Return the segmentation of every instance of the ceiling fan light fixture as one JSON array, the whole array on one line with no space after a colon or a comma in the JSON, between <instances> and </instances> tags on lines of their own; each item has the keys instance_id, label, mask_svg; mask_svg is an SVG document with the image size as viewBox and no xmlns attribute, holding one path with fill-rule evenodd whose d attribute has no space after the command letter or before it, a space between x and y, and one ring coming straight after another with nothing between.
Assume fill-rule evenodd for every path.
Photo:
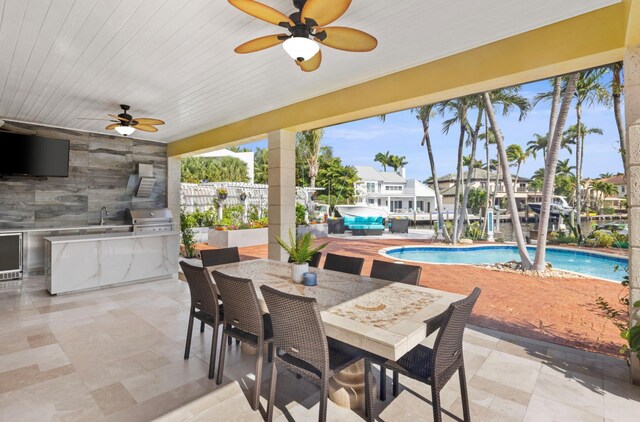
<instances>
[{"instance_id":1,"label":"ceiling fan light fixture","mask_svg":"<svg viewBox=\"0 0 640 422\"><path fill-rule=\"evenodd\" d=\"M310 59L316 55L320 49L320 47L318 43L306 37L296 37L294 36L284 41L283 46L284 49L291 58L300 62Z\"/></svg>"},{"instance_id":2,"label":"ceiling fan light fixture","mask_svg":"<svg viewBox=\"0 0 640 422\"><path fill-rule=\"evenodd\" d=\"M135 132L135 128L131 126L125 126L121 125L116 127L115 126L115 130L122 135L126 137L126 136L130 135Z\"/></svg>"}]
</instances>

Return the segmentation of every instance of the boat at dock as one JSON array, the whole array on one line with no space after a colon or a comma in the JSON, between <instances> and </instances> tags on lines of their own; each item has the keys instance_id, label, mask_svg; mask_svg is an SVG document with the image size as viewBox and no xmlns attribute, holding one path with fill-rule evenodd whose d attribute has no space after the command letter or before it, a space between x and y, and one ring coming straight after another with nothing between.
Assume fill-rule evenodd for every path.
<instances>
[{"instance_id":1,"label":"boat at dock","mask_svg":"<svg viewBox=\"0 0 640 422\"><path fill-rule=\"evenodd\" d=\"M569 205L564 197L560 196L552 196L552 202L550 208L550 213L551 217L557 218L561 216L566 216L570 214L574 209ZM528 205L531 210L537 215L539 215L541 210L541 203L529 203Z\"/></svg>"}]
</instances>

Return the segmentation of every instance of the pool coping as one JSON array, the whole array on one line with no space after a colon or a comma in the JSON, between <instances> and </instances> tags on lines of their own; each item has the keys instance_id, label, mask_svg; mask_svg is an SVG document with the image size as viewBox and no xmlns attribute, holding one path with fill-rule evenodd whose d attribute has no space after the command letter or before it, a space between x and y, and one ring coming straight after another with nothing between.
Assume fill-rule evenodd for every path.
<instances>
[{"instance_id":1,"label":"pool coping","mask_svg":"<svg viewBox=\"0 0 640 422\"><path fill-rule=\"evenodd\" d=\"M513 243L485 244L486 243L465 245L412 245L394 246L385 248L378 250L378 254L384 257L392 260L419 264L438 265L454 265L471 266L481 268L485 268L492 263L480 264L458 263L436 263L404 259L392 256L386 253L391 250L404 249L462 249L485 248L510 247L518 247L514 241ZM583 249L569 247L547 246L548 249L563 251L570 251L577 252L610 258L614 258L618 260L626 260L628 264L628 257L623 257L619 255L598 251L587 251ZM554 268L554 270L578 275L585 278L589 278L609 282L620 283L620 280L615 280L558 268ZM525 245L529 248L536 248L536 245Z\"/></svg>"}]
</instances>

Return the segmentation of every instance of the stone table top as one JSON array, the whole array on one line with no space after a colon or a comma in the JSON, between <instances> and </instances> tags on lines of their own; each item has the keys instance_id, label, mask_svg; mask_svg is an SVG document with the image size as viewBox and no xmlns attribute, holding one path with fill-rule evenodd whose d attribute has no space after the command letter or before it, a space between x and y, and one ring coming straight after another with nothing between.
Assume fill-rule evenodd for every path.
<instances>
[{"instance_id":1,"label":"stone table top","mask_svg":"<svg viewBox=\"0 0 640 422\"><path fill-rule=\"evenodd\" d=\"M386 358L396 360L420 343L426 336L426 325L424 321L443 312L452 302L462 299L463 296L433 289L316 268L309 269L317 274L318 284L310 287L295 283L291 279L291 264L264 259L259 259L237 263L208 267L232 276L253 279L258 296L262 300L259 286L264 284L287 293L312 297L317 300L325 327L326 335Z\"/></svg>"}]
</instances>

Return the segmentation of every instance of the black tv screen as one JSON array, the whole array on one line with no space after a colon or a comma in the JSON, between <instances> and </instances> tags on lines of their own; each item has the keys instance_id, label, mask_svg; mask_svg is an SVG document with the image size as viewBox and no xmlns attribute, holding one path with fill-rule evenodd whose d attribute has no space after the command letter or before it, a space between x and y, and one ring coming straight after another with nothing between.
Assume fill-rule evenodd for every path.
<instances>
[{"instance_id":1,"label":"black tv screen","mask_svg":"<svg viewBox=\"0 0 640 422\"><path fill-rule=\"evenodd\" d=\"M37 136L8 133L0 133L0 175L15 175L45 177L68 177L69 153L69 140L51 139Z\"/></svg>"}]
</instances>

